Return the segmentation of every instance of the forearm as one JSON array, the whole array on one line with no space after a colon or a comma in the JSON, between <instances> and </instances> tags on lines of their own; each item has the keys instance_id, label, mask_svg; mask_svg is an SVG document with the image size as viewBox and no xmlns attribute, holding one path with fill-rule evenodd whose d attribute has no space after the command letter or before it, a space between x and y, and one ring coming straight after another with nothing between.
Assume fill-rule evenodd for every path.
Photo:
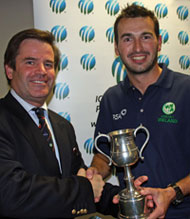
<instances>
[{"instance_id":1,"label":"forearm","mask_svg":"<svg viewBox=\"0 0 190 219\"><path fill-rule=\"evenodd\" d=\"M103 155L99 153L95 154L92 161L91 166L96 168L97 169L99 174L103 177L103 179L107 178L111 173L111 167L109 165L109 160Z\"/></svg>"},{"instance_id":2,"label":"forearm","mask_svg":"<svg viewBox=\"0 0 190 219\"><path fill-rule=\"evenodd\" d=\"M187 175L186 177L175 183L180 187L180 188L184 196L190 195L190 175Z\"/></svg>"},{"instance_id":3,"label":"forearm","mask_svg":"<svg viewBox=\"0 0 190 219\"><path fill-rule=\"evenodd\" d=\"M189 175L184 178L175 183L181 190L184 196L190 195L190 175ZM169 199L171 200L171 203L176 197L176 193L174 189L170 186L165 190L167 190Z\"/></svg>"}]
</instances>

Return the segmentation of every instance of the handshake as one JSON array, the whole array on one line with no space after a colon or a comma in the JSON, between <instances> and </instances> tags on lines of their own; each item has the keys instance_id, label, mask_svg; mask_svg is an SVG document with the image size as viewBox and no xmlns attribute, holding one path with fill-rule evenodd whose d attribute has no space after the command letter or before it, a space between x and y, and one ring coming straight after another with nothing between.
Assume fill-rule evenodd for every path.
<instances>
[{"instance_id":1,"label":"handshake","mask_svg":"<svg viewBox=\"0 0 190 219\"><path fill-rule=\"evenodd\" d=\"M136 188L140 193L140 194L145 196L145 213L150 216L148 216L148 219L164 218L167 210L170 204L175 196L175 193L171 187L165 188L163 189L159 188L141 187L142 184L148 180L148 176L139 176L134 182L134 184ZM86 177L90 182L91 183L94 195L94 202L97 203L100 201L101 197L104 187L105 183L102 177L98 172L98 171L95 167L91 167L86 170L82 168L78 171L77 175L79 176ZM112 199L112 203L114 204L118 204L119 202L119 195L115 195Z\"/></svg>"}]
</instances>

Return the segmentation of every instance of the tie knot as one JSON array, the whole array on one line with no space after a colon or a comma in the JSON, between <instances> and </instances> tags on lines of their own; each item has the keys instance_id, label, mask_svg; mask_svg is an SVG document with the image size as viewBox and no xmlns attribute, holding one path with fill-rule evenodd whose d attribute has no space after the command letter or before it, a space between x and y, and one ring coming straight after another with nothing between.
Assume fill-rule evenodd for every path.
<instances>
[{"instance_id":1,"label":"tie knot","mask_svg":"<svg viewBox=\"0 0 190 219\"><path fill-rule=\"evenodd\" d=\"M39 118L40 117L44 117L44 110L45 109L41 108L37 107L39 108L33 108L33 109L38 117Z\"/></svg>"}]
</instances>

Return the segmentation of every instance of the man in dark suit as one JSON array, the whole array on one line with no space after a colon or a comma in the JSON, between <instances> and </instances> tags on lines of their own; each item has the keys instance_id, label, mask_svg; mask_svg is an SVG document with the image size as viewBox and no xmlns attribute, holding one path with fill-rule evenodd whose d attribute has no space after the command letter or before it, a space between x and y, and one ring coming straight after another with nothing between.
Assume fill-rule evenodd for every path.
<instances>
[{"instance_id":1,"label":"man in dark suit","mask_svg":"<svg viewBox=\"0 0 190 219\"><path fill-rule=\"evenodd\" d=\"M47 109L46 100L52 89L55 79L55 73L59 60L59 52L54 43L54 38L51 33L35 29L28 29L18 33L10 40L5 53L4 61L4 65L7 78L11 87L10 91L5 97L0 100L0 216L4 218L71 218L96 211L95 202L99 201L104 185L101 175L95 174L92 179L86 179L85 165L82 159L77 143L73 127L68 121L52 111ZM39 129L39 119L34 109L39 107L43 109L46 122L46 126L50 131L53 143L49 144L47 139L42 134L43 131Z\"/></svg>"}]
</instances>

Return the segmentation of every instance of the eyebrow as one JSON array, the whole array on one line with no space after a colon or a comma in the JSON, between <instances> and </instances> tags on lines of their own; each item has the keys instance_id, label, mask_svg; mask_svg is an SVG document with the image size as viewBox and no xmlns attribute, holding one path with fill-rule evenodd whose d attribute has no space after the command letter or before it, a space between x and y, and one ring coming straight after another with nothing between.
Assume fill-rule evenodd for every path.
<instances>
[{"instance_id":1,"label":"eyebrow","mask_svg":"<svg viewBox=\"0 0 190 219\"><path fill-rule=\"evenodd\" d=\"M142 36L143 35L148 35L146 34L153 36L153 33L151 32L143 32Z\"/></svg>"},{"instance_id":2,"label":"eyebrow","mask_svg":"<svg viewBox=\"0 0 190 219\"><path fill-rule=\"evenodd\" d=\"M125 33L121 35L121 39L122 38L129 36L128 37L135 35L131 33ZM139 35L148 35L146 34L153 36L153 33L151 32L144 32Z\"/></svg>"},{"instance_id":3,"label":"eyebrow","mask_svg":"<svg viewBox=\"0 0 190 219\"><path fill-rule=\"evenodd\" d=\"M22 60L26 61L24 60L37 60L37 58L31 57L26 57Z\"/></svg>"},{"instance_id":4,"label":"eyebrow","mask_svg":"<svg viewBox=\"0 0 190 219\"><path fill-rule=\"evenodd\" d=\"M33 61L38 60L38 58L30 57L26 57L22 60L26 61L29 60L35 60ZM47 62L54 63L54 59L53 61L48 59L44 60Z\"/></svg>"},{"instance_id":5,"label":"eyebrow","mask_svg":"<svg viewBox=\"0 0 190 219\"><path fill-rule=\"evenodd\" d=\"M121 35L121 38L123 38L127 36L132 36L134 34L129 33L125 33Z\"/></svg>"}]
</instances>

